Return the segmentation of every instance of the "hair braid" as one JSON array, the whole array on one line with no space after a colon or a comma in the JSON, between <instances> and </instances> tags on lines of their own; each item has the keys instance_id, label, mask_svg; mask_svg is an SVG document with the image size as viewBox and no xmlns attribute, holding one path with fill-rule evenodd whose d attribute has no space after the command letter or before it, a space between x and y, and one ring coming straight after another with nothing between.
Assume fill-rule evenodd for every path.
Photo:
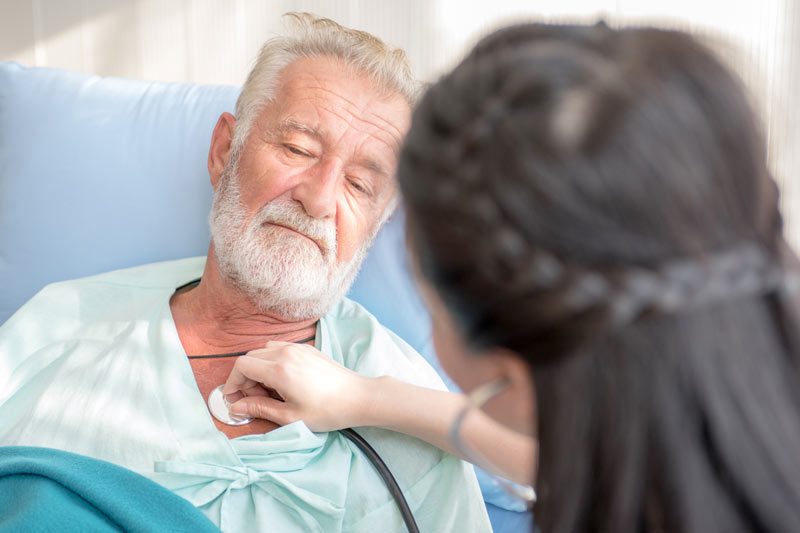
<instances>
[{"instance_id":1,"label":"hair braid","mask_svg":"<svg viewBox=\"0 0 800 533\"><path fill-rule=\"evenodd\" d=\"M404 187L414 219L446 221L439 224L425 224L430 236L416 235L418 241L469 243L469 253L446 257L438 253L435 267L421 257L422 268L452 301L467 337L478 346L501 345L517 349L534 344L539 358L554 357L579 345L596 332L619 327L643 317L698 307L721 297L775 289L782 278L768 249L761 249L755 244L740 244L714 258L702 249L693 254L672 253L642 266L619 267L613 260L588 262L546 245L523 219L530 214L529 200L511 185L509 176L535 176L525 186L546 198L563 185L554 180L549 191L541 189L536 182L547 177L537 161L550 161L596 150L600 138L607 138L626 112L636 102L636 94L620 82L625 70L634 71L642 66L630 61L616 64L595 51L589 54L578 44L544 42L533 47L517 46L488 57L486 51L479 50L424 97L421 108L429 128L417 128L406 144L400 174L420 172L448 179L430 179L424 188ZM546 78L541 72L506 68L523 56L559 60L566 57L580 64L581 76L576 80ZM463 293L483 295L480 307L464 299ZM780 235L781 226L779 213L769 233ZM511 156L514 150L522 150L534 157ZM602 25L593 30L599 34L609 31ZM470 83L470 91L457 90Z\"/></svg>"}]
</instances>

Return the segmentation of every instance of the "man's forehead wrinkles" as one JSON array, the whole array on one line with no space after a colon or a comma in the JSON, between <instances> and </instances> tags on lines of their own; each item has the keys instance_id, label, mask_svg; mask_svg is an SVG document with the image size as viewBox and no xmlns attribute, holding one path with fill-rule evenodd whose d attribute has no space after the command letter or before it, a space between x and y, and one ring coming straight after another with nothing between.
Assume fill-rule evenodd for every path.
<instances>
[{"instance_id":1,"label":"man's forehead wrinkles","mask_svg":"<svg viewBox=\"0 0 800 533\"><path fill-rule=\"evenodd\" d=\"M321 92L322 92L333 96L347 103L351 107L355 109L359 113L363 112L367 106L360 106L340 93L332 90L321 85L315 88Z\"/></svg>"},{"instance_id":2,"label":"man's forehead wrinkles","mask_svg":"<svg viewBox=\"0 0 800 533\"><path fill-rule=\"evenodd\" d=\"M376 128L386 130L394 130L387 132L399 143L403 136L401 131L399 127L379 114L372 113L371 117L374 117L375 123L372 123Z\"/></svg>"},{"instance_id":3,"label":"man's forehead wrinkles","mask_svg":"<svg viewBox=\"0 0 800 533\"><path fill-rule=\"evenodd\" d=\"M398 153L402 140L402 135L399 129L392 127L395 132L389 131L378 123L366 120L364 121L376 128L378 131L386 133L390 137L390 142L380 139L383 143L388 145L391 149L393 153ZM373 115L379 120L388 125L392 124L378 115ZM377 135L373 135L377 138Z\"/></svg>"},{"instance_id":4,"label":"man's forehead wrinkles","mask_svg":"<svg viewBox=\"0 0 800 533\"><path fill-rule=\"evenodd\" d=\"M403 137L399 128L394 124L380 115L370 111L371 107L369 104L361 106L337 92L328 89L322 85L317 88L322 92L332 95L344 101L357 111L350 112L356 119L360 114L365 116L359 120L369 123L377 128L381 130L394 130L387 132L399 141ZM375 122L371 122L366 118L369 116L377 120Z\"/></svg>"},{"instance_id":5,"label":"man's forehead wrinkles","mask_svg":"<svg viewBox=\"0 0 800 533\"><path fill-rule=\"evenodd\" d=\"M385 145L394 152L401 139L394 137L391 132L387 132L383 127L364 118L354 115L347 110L343 111L332 106L320 106L321 109L339 118L345 123L347 127L368 136ZM347 134L343 130L342 135ZM390 139L385 139L387 135Z\"/></svg>"}]
</instances>

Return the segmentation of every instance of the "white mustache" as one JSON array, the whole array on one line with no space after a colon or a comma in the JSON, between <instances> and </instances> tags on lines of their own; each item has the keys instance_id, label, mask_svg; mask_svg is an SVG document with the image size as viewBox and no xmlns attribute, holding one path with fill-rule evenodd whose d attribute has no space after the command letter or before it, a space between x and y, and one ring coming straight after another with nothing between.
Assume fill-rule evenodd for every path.
<instances>
[{"instance_id":1,"label":"white mustache","mask_svg":"<svg viewBox=\"0 0 800 533\"><path fill-rule=\"evenodd\" d=\"M260 226L266 223L281 225L306 236L317 243L322 248L326 255L335 257L337 250L336 227L333 221L315 219L307 215L299 204L292 202L281 202L279 203L269 203L262 208L257 219Z\"/></svg>"}]
</instances>

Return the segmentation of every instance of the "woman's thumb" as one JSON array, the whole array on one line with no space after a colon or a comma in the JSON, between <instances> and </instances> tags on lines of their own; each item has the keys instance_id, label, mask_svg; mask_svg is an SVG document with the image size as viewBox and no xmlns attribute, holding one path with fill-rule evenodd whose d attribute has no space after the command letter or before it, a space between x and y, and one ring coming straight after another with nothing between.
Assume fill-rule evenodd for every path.
<instances>
[{"instance_id":1,"label":"woman's thumb","mask_svg":"<svg viewBox=\"0 0 800 533\"><path fill-rule=\"evenodd\" d=\"M281 425L284 425L292 421L288 419L288 406L283 402L267 396L250 396L241 399L230 405L230 413L237 416L244 416L268 420Z\"/></svg>"}]
</instances>

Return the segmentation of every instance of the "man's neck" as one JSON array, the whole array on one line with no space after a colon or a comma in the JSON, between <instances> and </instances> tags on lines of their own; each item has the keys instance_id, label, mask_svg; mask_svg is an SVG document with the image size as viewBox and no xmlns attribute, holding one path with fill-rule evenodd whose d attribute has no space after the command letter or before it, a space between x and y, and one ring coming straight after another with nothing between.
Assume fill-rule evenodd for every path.
<instances>
[{"instance_id":1,"label":"man's neck","mask_svg":"<svg viewBox=\"0 0 800 533\"><path fill-rule=\"evenodd\" d=\"M214 251L210 248L202 279L197 286L179 291L170 300L172 315L182 344L187 355L196 355L248 351L263 347L268 340L298 341L314 335L317 318L299 321L288 320L280 316L259 311L249 298L220 273Z\"/></svg>"}]
</instances>

